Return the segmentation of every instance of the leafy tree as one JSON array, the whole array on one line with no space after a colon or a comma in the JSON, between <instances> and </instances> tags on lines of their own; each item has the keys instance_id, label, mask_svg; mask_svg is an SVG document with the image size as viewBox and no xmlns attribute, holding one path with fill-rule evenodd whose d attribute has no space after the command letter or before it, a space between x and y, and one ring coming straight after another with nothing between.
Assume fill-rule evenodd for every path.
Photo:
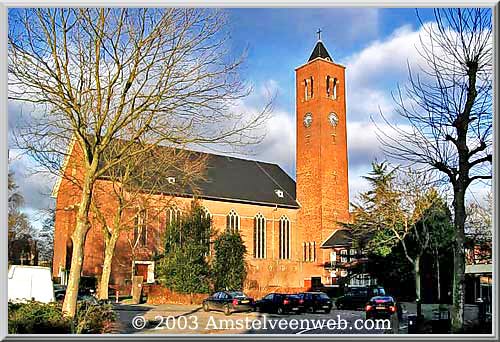
<instances>
[{"instance_id":1,"label":"leafy tree","mask_svg":"<svg viewBox=\"0 0 500 342\"><path fill-rule=\"evenodd\" d=\"M215 256L212 267L212 277L215 290L241 290L247 275L247 270L245 260L246 248L239 232L234 232L227 230L219 235L215 241Z\"/></svg>"},{"instance_id":2,"label":"leafy tree","mask_svg":"<svg viewBox=\"0 0 500 342\"><path fill-rule=\"evenodd\" d=\"M166 231L164 241L165 250L163 254L158 256L157 277L163 285L172 290L182 293L204 293L209 291L209 267L207 259L210 247L210 231L211 221L201 206L194 200L190 211L179 220L174 220L169 226Z\"/></svg>"},{"instance_id":3,"label":"leafy tree","mask_svg":"<svg viewBox=\"0 0 500 342\"><path fill-rule=\"evenodd\" d=\"M454 236L454 228L452 220L452 215L447 204L444 199L437 194L434 190L430 195L435 197L432 201L432 206L427 209L422 220L422 224L428 225L432 229L428 229L426 233L429 234L429 250L433 257L436 274L437 298L439 303L441 300L441 260L443 256L447 256L453 252Z\"/></svg>"},{"instance_id":4,"label":"leafy tree","mask_svg":"<svg viewBox=\"0 0 500 342\"><path fill-rule=\"evenodd\" d=\"M435 189L428 186L428 181L425 176L410 169L403 171L397 168L389 169L387 162L380 163L374 162L369 176L365 177L371 184L371 189L360 195L359 203L353 205L353 223L346 225L351 228L355 237L359 241L366 239L365 245L376 254L384 257L390 254L395 246L401 245L404 255L412 266L415 280L415 292L417 300L421 300L421 258L431 245L432 235L434 230L440 231L447 230L440 226L450 221L446 205ZM432 240L437 244L437 239Z\"/></svg>"}]
</instances>

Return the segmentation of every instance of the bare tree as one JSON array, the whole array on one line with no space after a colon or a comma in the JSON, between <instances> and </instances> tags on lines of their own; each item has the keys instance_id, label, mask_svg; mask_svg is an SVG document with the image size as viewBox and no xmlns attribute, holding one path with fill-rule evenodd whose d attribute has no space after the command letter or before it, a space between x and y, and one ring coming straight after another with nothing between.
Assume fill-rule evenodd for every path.
<instances>
[{"instance_id":1,"label":"bare tree","mask_svg":"<svg viewBox=\"0 0 500 342\"><path fill-rule=\"evenodd\" d=\"M106 173L103 182L109 186L96 187L91 205L91 210L100 224L103 232L105 248L103 267L99 284L99 290L98 295L100 299L108 299L108 290L116 244L124 232L131 246L132 256L140 241L140 237L145 233L140 229L144 229L151 222L158 222L159 217L172 205L174 195L186 192L195 193L197 189L197 182L203 178L205 170L206 154L194 153L188 150L158 147L145 153L124 160ZM137 214L143 210L148 212L146 225L137 225ZM114 144L103 160L112 159L114 154L120 150L120 145ZM130 232L138 228L137 235L130 238ZM110 203L113 203L111 212L106 211ZM127 215L131 211L135 215Z\"/></svg>"},{"instance_id":2,"label":"bare tree","mask_svg":"<svg viewBox=\"0 0 500 342\"><path fill-rule=\"evenodd\" d=\"M43 9L12 9L9 13L8 64L9 78L9 99L36 106L19 126L16 137L19 147L24 148L38 163L51 172L59 173L67 153L67 147L73 142L81 151L84 172L80 185L82 190L77 209L77 222L72 234L73 248L67 291L63 307L65 315L71 317L75 316L77 293L83 260L83 249L87 233L90 227L89 214L94 185L97 179L123 160L145 152L157 145L184 146L219 144L238 146L261 141L263 135L256 132L268 115L270 102L265 104L262 112L252 115L233 111L235 103L251 91L238 77L242 59L232 60L227 51L224 12L212 9L157 9L81 8L67 9L47 8ZM127 141L113 159L102 162L102 155L115 138ZM131 150L131 146L139 141L145 149Z\"/></svg>"},{"instance_id":3,"label":"bare tree","mask_svg":"<svg viewBox=\"0 0 500 342\"><path fill-rule=\"evenodd\" d=\"M391 129L378 131L386 153L393 158L417 164L428 170L437 170L444 181L453 186L453 204L455 232L453 305L452 316L452 331L459 332L463 326L465 257L464 252L464 229L466 216L465 203L465 196L467 189L472 182L491 179L492 147L492 41L491 10L486 8L435 9L435 23L422 25L425 32L420 38L420 43L417 49L425 62L419 73L409 69L409 85L401 89L394 97L400 117L409 125L409 129L399 127L386 121Z\"/></svg>"}]
</instances>

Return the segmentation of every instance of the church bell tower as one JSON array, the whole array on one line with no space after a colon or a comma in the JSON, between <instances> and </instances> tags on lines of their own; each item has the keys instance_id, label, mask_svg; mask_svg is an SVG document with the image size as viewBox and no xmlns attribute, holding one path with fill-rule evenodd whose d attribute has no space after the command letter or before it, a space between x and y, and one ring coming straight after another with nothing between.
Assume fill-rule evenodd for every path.
<instances>
[{"instance_id":1,"label":"church bell tower","mask_svg":"<svg viewBox=\"0 0 500 342\"><path fill-rule=\"evenodd\" d=\"M315 241L317 262L322 262L328 258L328 251L320 252L320 246L335 230L340 228L337 221L347 221L349 217L348 169L347 150L346 119L345 66L335 63L319 36L308 62L296 69L296 132L297 136L296 165L297 199L301 207L299 214L299 221L301 225L301 237L304 243Z\"/></svg>"}]
</instances>

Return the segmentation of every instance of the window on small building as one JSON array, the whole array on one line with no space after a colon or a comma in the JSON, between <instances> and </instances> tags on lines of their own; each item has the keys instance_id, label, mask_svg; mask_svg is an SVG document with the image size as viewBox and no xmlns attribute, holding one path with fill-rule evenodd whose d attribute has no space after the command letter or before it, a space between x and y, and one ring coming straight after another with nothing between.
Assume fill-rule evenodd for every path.
<instances>
[{"instance_id":1,"label":"window on small building","mask_svg":"<svg viewBox=\"0 0 500 342\"><path fill-rule=\"evenodd\" d=\"M253 252L254 258L258 258L262 259L266 257L266 221L263 215L259 213L255 216L254 221L254 254Z\"/></svg>"},{"instance_id":2,"label":"window on small building","mask_svg":"<svg viewBox=\"0 0 500 342\"><path fill-rule=\"evenodd\" d=\"M282 259L290 259L290 223L289 219L285 216L284 216L280 218L279 227L279 244L280 248L279 253L279 258Z\"/></svg>"},{"instance_id":3,"label":"window on small building","mask_svg":"<svg viewBox=\"0 0 500 342\"><path fill-rule=\"evenodd\" d=\"M344 263L348 261L348 251L347 249L343 249L340 251L341 257L341 262Z\"/></svg>"},{"instance_id":4,"label":"window on small building","mask_svg":"<svg viewBox=\"0 0 500 342\"><path fill-rule=\"evenodd\" d=\"M231 232L239 232L240 220L239 216L234 209L231 209L231 210L227 216L226 219L226 229L230 231Z\"/></svg>"},{"instance_id":5,"label":"window on small building","mask_svg":"<svg viewBox=\"0 0 500 342\"><path fill-rule=\"evenodd\" d=\"M326 79L326 91L327 97L330 97L331 87L330 89L330 85L331 79L330 81L330 76L327 76Z\"/></svg>"},{"instance_id":6,"label":"window on small building","mask_svg":"<svg viewBox=\"0 0 500 342\"><path fill-rule=\"evenodd\" d=\"M134 237L135 245L141 246L145 246L147 242L147 223L146 225L147 217L147 213L145 209L140 209L137 213L135 217L134 233Z\"/></svg>"}]
</instances>

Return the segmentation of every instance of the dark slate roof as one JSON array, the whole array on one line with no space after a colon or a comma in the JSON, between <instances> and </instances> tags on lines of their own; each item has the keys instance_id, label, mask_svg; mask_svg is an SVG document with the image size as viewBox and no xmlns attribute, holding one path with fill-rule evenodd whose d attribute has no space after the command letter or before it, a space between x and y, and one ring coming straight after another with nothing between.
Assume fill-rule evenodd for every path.
<instances>
[{"instance_id":1,"label":"dark slate roof","mask_svg":"<svg viewBox=\"0 0 500 342\"><path fill-rule=\"evenodd\" d=\"M347 247L351 246L352 242L352 235L350 231L345 229L339 229L334 232L321 246L321 248Z\"/></svg>"},{"instance_id":2,"label":"dark slate roof","mask_svg":"<svg viewBox=\"0 0 500 342\"><path fill-rule=\"evenodd\" d=\"M206 179L198 184L201 193L201 197L258 203L292 207L298 208L299 207L296 201L296 185L294 180L277 165L268 163L238 158L212 154L208 154ZM275 190L283 190L283 198L280 198L276 195Z\"/></svg>"},{"instance_id":3,"label":"dark slate roof","mask_svg":"<svg viewBox=\"0 0 500 342\"><path fill-rule=\"evenodd\" d=\"M308 61L309 62L317 58L321 58L326 59L333 61L333 60L321 40L319 40L316 44Z\"/></svg>"},{"instance_id":4,"label":"dark slate roof","mask_svg":"<svg viewBox=\"0 0 500 342\"><path fill-rule=\"evenodd\" d=\"M200 198L247 203L251 203L284 207L298 208L299 206L296 200L296 183L285 171L275 164L202 152L188 151L191 159L205 158L206 168L202 179L195 182L196 191L193 191L192 186L185 186L175 191L175 195L182 196L195 196ZM172 187L167 180L158 179L158 173L178 178L182 177L177 170L166 171L158 170L158 166L149 164L141 168L150 174L146 176L152 180L148 183L154 183L155 188L151 187L149 189L159 189L159 192L172 194ZM172 151L185 151L157 145L154 153L172 153ZM278 197L274 190L283 190L283 198ZM147 187L148 181L146 185L142 184L142 188ZM110 177L104 174L103 178Z\"/></svg>"}]
</instances>

